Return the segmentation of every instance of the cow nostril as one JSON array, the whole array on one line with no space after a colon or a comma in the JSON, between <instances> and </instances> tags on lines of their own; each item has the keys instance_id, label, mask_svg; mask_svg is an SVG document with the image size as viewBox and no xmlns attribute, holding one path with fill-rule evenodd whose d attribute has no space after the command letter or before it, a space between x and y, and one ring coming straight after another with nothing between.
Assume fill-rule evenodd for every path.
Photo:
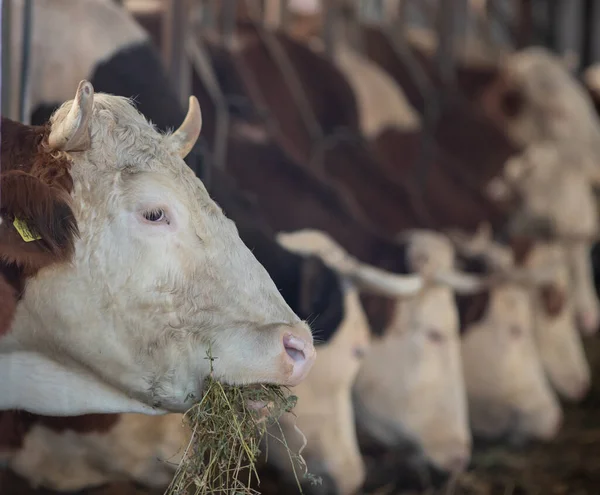
<instances>
[{"instance_id":1,"label":"cow nostril","mask_svg":"<svg viewBox=\"0 0 600 495\"><path fill-rule=\"evenodd\" d=\"M306 357L304 351L305 347L305 343L300 339L288 334L289 335L285 335L283 341L284 347L288 355L292 358L294 362L303 361Z\"/></svg>"}]
</instances>

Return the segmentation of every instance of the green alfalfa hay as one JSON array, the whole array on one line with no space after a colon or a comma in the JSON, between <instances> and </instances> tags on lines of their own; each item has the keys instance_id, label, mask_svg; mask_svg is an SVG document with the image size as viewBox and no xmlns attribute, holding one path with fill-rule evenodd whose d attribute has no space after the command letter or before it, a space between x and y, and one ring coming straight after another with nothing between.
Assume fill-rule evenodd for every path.
<instances>
[{"instance_id":1,"label":"green alfalfa hay","mask_svg":"<svg viewBox=\"0 0 600 495\"><path fill-rule=\"evenodd\" d=\"M293 453L288 447L279 422L280 417L293 409L298 399L287 388L265 384L254 386L233 386L221 383L212 377L212 363L214 359L209 353L211 372L205 383L205 392L201 401L187 411L184 418L193 433L172 481L164 495L259 495L260 493L251 487L253 478L259 482L256 464L260 454L260 443L267 434L275 441L282 442L289 455L300 492L299 474L315 483L321 481L309 474L301 452ZM247 404L252 401L268 404L268 412L249 409ZM270 435L267 430L272 425L278 427L281 437ZM296 462L300 467L303 473L296 473Z\"/></svg>"}]
</instances>

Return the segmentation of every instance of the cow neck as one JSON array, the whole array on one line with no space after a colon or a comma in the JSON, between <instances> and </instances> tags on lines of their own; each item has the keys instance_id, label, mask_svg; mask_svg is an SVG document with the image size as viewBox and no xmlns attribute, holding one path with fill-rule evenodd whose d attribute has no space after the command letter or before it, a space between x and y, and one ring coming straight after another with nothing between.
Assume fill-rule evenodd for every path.
<instances>
[{"instance_id":1,"label":"cow neck","mask_svg":"<svg viewBox=\"0 0 600 495\"><path fill-rule=\"evenodd\" d=\"M36 426L43 426L56 432L69 431L80 433L103 433L108 431L120 420L120 414L89 414L80 416L66 417L43 416L23 411L1 411L0 416L0 452L8 450L16 450L23 446L27 433Z\"/></svg>"}]
</instances>

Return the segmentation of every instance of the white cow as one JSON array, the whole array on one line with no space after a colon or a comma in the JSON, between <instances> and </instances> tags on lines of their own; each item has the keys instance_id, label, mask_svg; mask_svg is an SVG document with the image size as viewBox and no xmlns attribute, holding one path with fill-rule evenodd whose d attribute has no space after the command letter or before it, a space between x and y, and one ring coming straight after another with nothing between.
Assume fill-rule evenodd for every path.
<instances>
[{"instance_id":1,"label":"white cow","mask_svg":"<svg viewBox=\"0 0 600 495\"><path fill-rule=\"evenodd\" d=\"M530 268L543 267L553 267L552 281L534 290L533 297L535 324L535 336L541 359L548 377L557 392L565 399L574 401L581 400L590 388L590 369L584 351L582 339L577 328L567 254L565 248L556 243L537 243L525 261L525 265Z\"/></svg>"},{"instance_id":2,"label":"white cow","mask_svg":"<svg viewBox=\"0 0 600 495\"><path fill-rule=\"evenodd\" d=\"M373 340L369 351L358 373L354 391L356 421L369 435L388 446L392 446L409 441L418 446L423 455L441 469L451 471L463 469L469 461L471 440L468 426L464 385L461 371L457 313L451 286L443 284L428 285L417 297L392 300L392 319L384 324L382 337ZM443 236L427 231L407 231L409 265L417 272L432 281L453 283L460 281L461 285L477 287L477 281L453 272L453 249ZM318 252L335 269L346 271L355 262L345 255L342 248L322 232L308 231L279 236L289 249L299 249L300 241L304 241L303 249L309 252Z\"/></svg>"},{"instance_id":3,"label":"white cow","mask_svg":"<svg viewBox=\"0 0 600 495\"><path fill-rule=\"evenodd\" d=\"M557 433L561 420L561 409L546 378L534 334L534 316L530 290L523 282L529 283L535 288L548 277L544 270L541 274L514 271L514 259L510 248L485 240L480 233L467 243L457 243L462 254L479 254L483 256L490 273L504 274L506 279L498 281L482 303L478 317L463 316L462 354L471 425L475 435L490 439L507 436L517 441L532 438L550 439Z\"/></svg>"},{"instance_id":4,"label":"white cow","mask_svg":"<svg viewBox=\"0 0 600 495\"><path fill-rule=\"evenodd\" d=\"M297 385L306 377L316 357L310 328L291 311L265 270L240 239L234 225L211 199L203 185L183 161L200 134L201 116L197 100L191 97L187 118L173 134L161 135L124 98L94 93L90 83L81 81L74 100L66 103L51 118L47 147L69 158L74 185L72 202L80 233L72 263L48 268L29 280L10 332L0 339L0 410L18 408L47 415L73 415L91 412L142 412L152 414L168 411L184 411L201 396L204 379L210 371L209 348L214 358L214 376L233 385L260 382Z\"/></svg>"},{"instance_id":5,"label":"white cow","mask_svg":"<svg viewBox=\"0 0 600 495\"><path fill-rule=\"evenodd\" d=\"M363 483L365 468L357 444L351 396L351 390L357 371L369 345L368 323L358 297L357 288L400 297L413 295L424 287L419 276L401 277L359 264L352 264L343 276L343 319L327 342L318 345L319 358L307 378L291 390L299 399L294 412L283 417L280 423L288 444L296 451L301 447L303 438L294 427L296 423L309 442L302 454L311 472L335 483L339 494L351 494ZM134 480L149 488L165 489L172 476L190 435L189 429L182 427L182 415L172 414L157 417L131 414L115 415L115 424L98 432L104 421L90 416L76 432L65 429L57 431L39 421L24 435L23 445L6 456L9 467L32 483L60 491L80 490L98 484L122 480ZM287 482L295 483L288 453L277 441L269 441L267 460L282 471ZM276 426L270 434L278 435L279 431Z\"/></svg>"},{"instance_id":6,"label":"white cow","mask_svg":"<svg viewBox=\"0 0 600 495\"><path fill-rule=\"evenodd\" d=\"M598 216L592 186L584 163L585 157L573 146L546 140L530 144L524 153L508 161L503 177L495 179L492 185L497 190L513 191L522 201L521 210L532 217L541 217L548 218L559 240L564 238L566 252L569 262L575 309L580 327L585 334L595 333L600 325L600 305L594 287L590 254L593 240L598 234ZM569 162L572 166L566 167Z\"/></svg>"}]
</instances>

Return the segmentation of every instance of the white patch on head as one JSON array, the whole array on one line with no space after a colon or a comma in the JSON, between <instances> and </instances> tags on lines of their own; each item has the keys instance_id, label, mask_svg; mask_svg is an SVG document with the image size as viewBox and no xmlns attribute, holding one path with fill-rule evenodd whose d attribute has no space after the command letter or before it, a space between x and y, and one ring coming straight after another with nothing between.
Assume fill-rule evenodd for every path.
<instances>
[{"instance_id":1,"label":"white patch on head","mask_svg":"<svg viewBox=\"0 0 600 495\"><path fill-rule=\"evenodd\" d=\"M374 63L354 51L345 44L340 42L336 47L335 54L335 62L337 66L346 77L355 94L361 122L361 130L367 138L374 139L387 128L394 128L405 131L419 129L421 125L420 116L410 105L402 90L392 78Z\"/></svg>"},{"instance_id":2,"label":"white patch on head","mask_svg":"<svg viewBox=\"0 0 600 495\"><path fill-rule=\"evenodd\" d=\"M590 97L582 86L569 71L563 60L541 47L531 47L505 57L501 67L503 75L510 85L523 91L526 101L526 109L518 118L506 123L508 131L512 137L522 143L527 144L546 139L575 143L579 146L587 147L596 154L600 151L600 123Z\"/></svg>"},{"instance_id":3,"label":"white patch on head","mask_svg":"<svg viewBox=\"0 0 600 495\"><path fill-rule=\"evenodd\" d=\"M109 431L82 433L67 430L55 431L43 425L36 425L26 434L23 446L11 456L9 467L33 485L56 491L74 492L88 488L125 479L134 481L150 489L165 490L170 483L190 437L190 430L183 423L183 416L179 414L168 414L160 417L124 413Z\"/></svg>"},{"instance_id":4,"label":"white patch on head","mask_svg":"<svg viewBox=\"0 0 600 495\"><path fill-rule=\"evenodd\" d=\"M493 438L508 434L513 438L532 437L547 439L552 438L557 432L561 416L560 406L546 379L534 339L532 308L527 291L511 284L502 284L491 290L488 308L483 319L469 327L462 339L462 360L469 405L469 415L474 434L489 438Z\"/></svg>"},{"instance_id":5,"label":"white patch on head","mask_svg":"<svg viewBox=\"0 0 600 495\"><path fill-rule=\"evenodd\" d=\"M589 167L573 145L557 144L547 141L529 146L527 151L507 163L504 177L511 187L518 192L523 201L522 210L533 217L549 218L558 236L592 238L597 235L600 223L593 190L589 180ZM600 305L594 289L590 256L591 241L583 241L577 242L569 242L566 247L571 273L571 278L575 309L585 333L594 333L600 325Z\"/></svg>"}]
</instances>

